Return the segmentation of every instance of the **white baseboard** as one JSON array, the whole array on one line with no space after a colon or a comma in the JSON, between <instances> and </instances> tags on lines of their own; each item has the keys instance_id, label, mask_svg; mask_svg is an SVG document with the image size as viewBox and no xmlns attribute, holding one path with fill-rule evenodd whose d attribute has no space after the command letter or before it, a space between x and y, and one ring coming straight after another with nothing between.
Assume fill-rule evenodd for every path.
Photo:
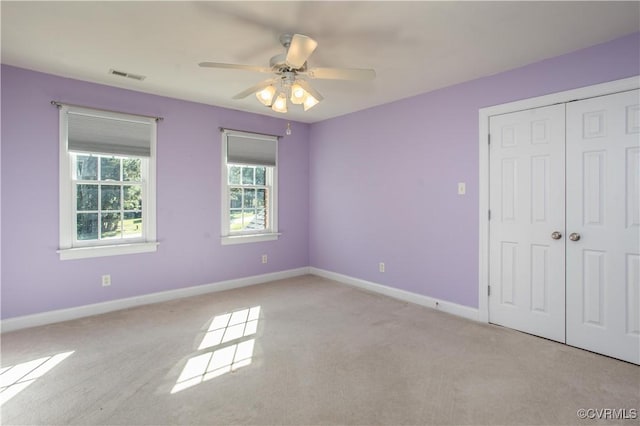
<instances>
[{"instance_id":1,"label":"white baseboard","mask_svg":"<svg viewBox=\"0 0 640 426\"><path fill-rule=\"evenodd\" d=\"M0 329L3 333L20 329L44 325L86 317L134 307L176 299L238 288L309 274L315 275L401 300L435 309L469 319L477 321L479 313L477 309L386 286L368 281L313 267L304 267L272 273L259 275L178 289L76 307L11 318L0 321Z\"/></svg>"},{"instance_id":2,"label":"white baseboard","mask_svg":"<svg viewBox=\"0 0 640 426\"><path fill-rule=\"evenodd\" d=\"M446 301L440 300L426 296L394 288L341 274L313 267L309 267L309 273L363 289L388 296L397 299L427 307L476 321L479 321L479 313L478 309Z\"/></svg>"},{"instance_id":3,"label":"white baseboard","mask_svg":"<svg viewBox=\"0 0 640 426\"><path fill-rule=\"evenodd\" d=\"M208 284L160 292L105 302L23 316L11 318L0 321L0 331L5 332L75 319L124 309L186 297L227 290L259 284L282 279L309 274L309 267L300 268L224 281Z\"/></svg>"}]
</instances>

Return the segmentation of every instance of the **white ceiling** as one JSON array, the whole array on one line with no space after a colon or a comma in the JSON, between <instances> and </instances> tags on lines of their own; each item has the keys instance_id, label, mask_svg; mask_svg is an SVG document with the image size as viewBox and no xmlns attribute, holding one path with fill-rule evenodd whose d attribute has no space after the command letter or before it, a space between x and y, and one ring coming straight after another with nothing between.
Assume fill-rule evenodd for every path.
<instances>
[{"instance_id":1,"label":"white ceiling","mask_svg":"<svg viewBox=\"0 0 640 426\"><path fill-rule=\"evenodd\" d=\"M256 72L200 68L197 64L203 61L223 62L267 66L270 57L284 51L277 38L284 32L301 33L315 38L319 44L308 66L374 68L378 78L368 82L312 80L312 84L326 99L307 113L298 106L290 106L287 118L303 122L315 122L480 77L489 75L607 41L640 30L640 2L273 2L170 2L154 1L132 2L17 2L1 1L1 63L108 85L251 112L284 117L263 106L252 95L243 100L231 100L233 95L268 77ZM107 74L110 68L147 76L140 82Z\"/></svg>"}]
</instances>

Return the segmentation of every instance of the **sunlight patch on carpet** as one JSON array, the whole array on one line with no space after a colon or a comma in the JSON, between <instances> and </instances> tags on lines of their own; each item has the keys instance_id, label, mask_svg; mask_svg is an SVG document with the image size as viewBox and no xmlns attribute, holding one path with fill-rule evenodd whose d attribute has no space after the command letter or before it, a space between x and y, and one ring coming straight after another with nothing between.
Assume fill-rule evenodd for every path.
<instances>
[{"instance_id":1,"label":"sunlight patch on carpet","mask_svg":"<svg viewBox=\"0 0 640 426\"><path fill-rule=\"evenodd\" d=\"M214 348L218 349L195 355L188 359L171 392L173 394L201 383L251 364L255 342L254 338L248 339L248 337L256 334L260 312L260 305L250 308L236 311L215 316L212 321L198 348L198 351Z\"/></svg>"},{"instance_id":2,"label":"sunlight patch on carpet","mask_svg":"<svg viewBox=\"0 0 640 426\"><path fill-rule=\"evenodd\" d=\"M69 356L76 351L71 351L22 363L7 367L0 368L0 405L5 403L37 380Z\"/></svg>"}]
</instances>

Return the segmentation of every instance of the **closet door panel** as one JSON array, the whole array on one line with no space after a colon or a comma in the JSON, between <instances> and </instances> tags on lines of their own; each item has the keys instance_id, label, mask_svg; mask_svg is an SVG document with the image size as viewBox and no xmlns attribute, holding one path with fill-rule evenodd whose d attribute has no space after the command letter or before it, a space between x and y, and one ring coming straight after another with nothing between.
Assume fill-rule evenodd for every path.
<instances>
[{"instance_id":1,"label":"closet door panel","mask_svg":"<svg viewBox=\"0 0 640 426\"><path fill-rule=\"evenodd\" d=\"M636 90L574 102L567 104L567 159L566 174L567 212L567 275L566 292L567 302L566 323L568 344L636 363L640 363L640 133L640 92Z\"/></svg>"},{"instance_id":2,"label":"closet door panel","mask_svg":"<svg viewBox=\"0 0 640 426\"><path fill-rule=\"evenodd\" d=\"M564 104L490 117L491 144L490 149L490 204L491 214L489 238L490 242L490 285L489 310L490 322L562 342L565 340L564 237L564 113Z\"/></svg>"}]
</instances>

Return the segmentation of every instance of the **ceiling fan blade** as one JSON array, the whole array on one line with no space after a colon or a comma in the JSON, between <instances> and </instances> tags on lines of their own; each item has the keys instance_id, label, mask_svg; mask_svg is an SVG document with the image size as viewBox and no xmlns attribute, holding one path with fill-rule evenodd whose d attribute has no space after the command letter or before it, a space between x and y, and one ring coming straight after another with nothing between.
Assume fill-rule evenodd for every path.
<instances>
[{"instance_id":1,"label":"ceiling fan blade","mask_svg":"<svg viewBox=\"0 0 640 426\"><path fill-rule=\"evenodd\" d=\"M272 72L271 68L247 65L235 64L231 64L211 62L202 62L198 64L200 67L211 68L234 69L246 70L264 73L270 73Z\"/></svg>"},{"instance_id":2,"label":"ceiling fan blade","mask_svg":"<svg viewBox=\"0 0 640 426\"><path fill-rule=\"evenodd\" d=\"M318 79L348 80L373 80L376 76L375 70L371 69L340 68L339 68L312 68L305 73L311 78Z\"/></svg>"},{"instance_id":3,"label":"ceiling fan blade","mask_svg":"<svg viewBox=\"0 0 640 426\"><path fill-rule=\"evenodd\" d=\"M295 69L301 68L316 48L318 43L310 37L299 34L294 34L291 40L287 53L285 61L288 66Z\"/></svg>"},{"instance_id":4,"label":"ceiling fan blade","mask_svg":"<svg viewBox=\"0 0 640 426\"><path fill-rule=\"evenodd\" d=\"M233 99L242 99L246 97L267 87L275 82L275 80L273 79L269 79L261 82L233 96Z\"/></svg>"},{"instance_id":5,"label":"ceiling fan blade","mask_svg":"<svg viewBox=\"0 0 640 426\"><path fill-rule=\"evenodd\" d=\"M297 79L296 82L298 84L307 92L313 96L317 101L321 101L324 99L322 95L313 88L309 83L304 80L300 79Z\"/></svg>"}]
</instances>

